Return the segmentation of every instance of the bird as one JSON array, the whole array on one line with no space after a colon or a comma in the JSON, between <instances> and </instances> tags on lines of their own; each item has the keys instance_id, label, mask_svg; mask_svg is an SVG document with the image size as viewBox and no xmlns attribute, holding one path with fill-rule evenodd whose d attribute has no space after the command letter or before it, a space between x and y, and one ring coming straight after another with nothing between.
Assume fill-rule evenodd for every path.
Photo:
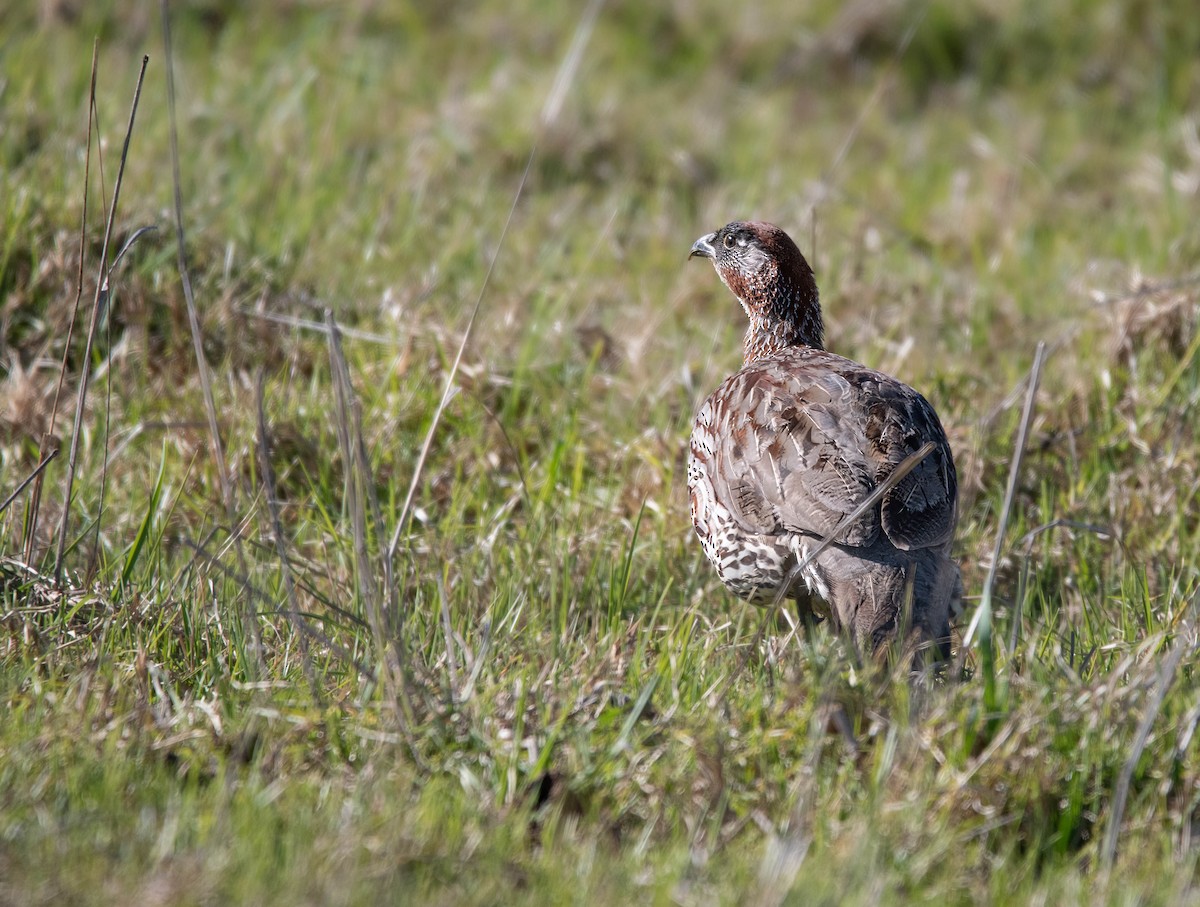
<instances>
[{"instance_id":1,"label":"bird","mask_svg":"<svg viewBox=\"0 0 1200 907\"><path fill-rule=\"evenodd\" d=\"M760 606L791 599L808 623L828 622L868 655L886 655L895 639L925 661L941 661L950 655L950 619L961 612L962 586L959 567L950 555L957 518L957 478L952 451L935 410L923 396L899 380L826 350L818 289L812 269L792 238L773 223L735 221L694 241L688 257L707 257L750 321L743 339L743 365L705 400L694 419L687 470L691 519L704 551L726 589ZM928 444L925 457L807 564L806 559L897 467Z\"/></svg>"}]
</instances>

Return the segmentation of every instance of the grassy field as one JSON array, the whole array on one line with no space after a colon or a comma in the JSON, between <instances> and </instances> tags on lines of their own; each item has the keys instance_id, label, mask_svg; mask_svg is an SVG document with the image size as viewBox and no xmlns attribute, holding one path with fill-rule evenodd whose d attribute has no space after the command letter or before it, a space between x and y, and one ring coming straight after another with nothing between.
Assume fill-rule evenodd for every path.
<instances>
[{"instance_id":1,"label":"grassy field","mask_svg":"<svg viewBox=\"0 0 1200 907\"><path fill-rule=\"evenodd\" d=\"M201 0L172 13L181 201L204 360L197 357L177 262L166 60L157 3L42 1L0 10L0 501L55 447L61 454L0 515L0 904L773 904L988 903L1200 904L1200 674L1196 665L1200 551L1200 26L1193 0L741 3L425 3ZM1008 513L992 590L992 631L936 683L862 664L828 632L797 640L724 592L691 534L683 485L686 440L698 402L738 365L743 315L707 265L685 261L693 239L738 217L780 223L806 251L822 288L830 348L900 376L935 402L954 446L963 496L957 549L973 617ZM143 54L150 55L107 257L149 225L117 267L89 355L88 330L131 100ZM1037 343L1048 347L1013 497L1004 501ZM89 154L88 98L93 42L99 41L96 111ZM79 451L64 524L71 442Z\"/></svg>"}]
</instances>

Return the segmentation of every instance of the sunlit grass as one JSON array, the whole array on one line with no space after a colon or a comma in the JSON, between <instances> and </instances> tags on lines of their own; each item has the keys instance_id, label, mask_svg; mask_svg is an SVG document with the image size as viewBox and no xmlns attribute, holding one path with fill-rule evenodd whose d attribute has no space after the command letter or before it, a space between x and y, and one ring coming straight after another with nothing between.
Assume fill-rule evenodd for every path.
<instances>
[{"instance_id":1,"label":"sunlit grass","mask_svg":"<svg viewBox=\"0 0 1200 907\"><path fill-rule=\"evenodd\" d=\"M557 119L538 134L538 117L582 11L529 2L502 7L210 3L176 11L176 68L188 248L237 511L231 528L221 500L172 244L170 161L158 13L142 4L87 5L73 22L59 3L0 17L0 496L36 466L43 430L67 441L84 344L66 333L80 251L88 59L99 33L103 181L93 148L83 299L87 303L136 67L151 54L116 233L158 224L123 263L97 344L61 591L50 584L65 465L50 465L29 560L30 493L0 516L0 902L728 903L1180 902L1195 898L1198 710L1194 657L1163 673L1170 654L1195 644L1200 367L1197 346L1199 20L1187 2L741 7L698 0L657 10L605 5ZM938 682L862 663L823 629L795 640L782 622L754 649L761 614L724 593L690 534L682 476L694 407L737 364L740 314L707 269L688 268L685 252L698 234L745 215L778 221L812 254L834 349L901 376L933 400L953 441L964 496L957 544L972 608L990 564L1026 377L1039 339L1050 347L994 591L995 690L985 698L977 652ZM535 139L538 147L427 462L386 588L384 563L421 447ZM324 310L340 324L353 398L341 412ZM1129 779L1112 870L1102 847L1123 774ZM273 467L277 516L267 505L263 453ZM64 395L52 424L49 410L65 354ZM257 426L259 376L267 439Z\"/></svg>"}]
</instances>

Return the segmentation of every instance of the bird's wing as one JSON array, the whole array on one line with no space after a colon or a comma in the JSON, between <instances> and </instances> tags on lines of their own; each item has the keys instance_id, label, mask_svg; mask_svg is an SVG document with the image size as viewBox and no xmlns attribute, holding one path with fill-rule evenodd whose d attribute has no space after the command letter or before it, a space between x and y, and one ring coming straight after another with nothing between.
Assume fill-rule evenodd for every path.
<instances>
[{"instance_id":1,"label":"bird's wing","mask_svg":"<svg viewBox=\"0 0 1200 907\"><path fill-rule=\"evenodd\" d=\"M957 476L950 447L935 411L922 395L893 379L872 372L867 382L872 389L866 415L865 433L876 469L876 482L883 482L897 466L927 442L934 442L934 450L883 497L881 504L882 527L893 545L903 550L949 546L957 519Z\"/></svg>"},{"instance_id":2,"label":"bird's wing","mask_svg":"<svg viewBox=\"0 0 1200 907\"><path fill-rule=\"evenodd\" d=\"M824 537L909 455L927 441L934 441L936 449L837 540L842 545L865 547L874 543L882 529L893 546L904 550L945 545L951 538L955 515L956 481L951 453L934 411L918 393L889 377L823 351L804 349L754 363L728 379L707 403L696 431L705 419L713 453L710 475L717 499L726 500L733 515L748 530L761 533L791 532Z\"/></svg>"}]
</instances>

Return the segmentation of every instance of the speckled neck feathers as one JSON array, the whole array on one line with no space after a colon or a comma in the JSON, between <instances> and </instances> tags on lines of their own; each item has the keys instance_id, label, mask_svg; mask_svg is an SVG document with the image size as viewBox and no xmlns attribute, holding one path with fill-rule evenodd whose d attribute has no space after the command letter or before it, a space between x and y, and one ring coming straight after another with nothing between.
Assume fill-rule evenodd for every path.
<instances>
[{"instance_id":1,"label":"speckled neck feathers","mask_svg":"<svg viewBox=\"0 0 1200 907\"><path fill-rule=\"evenodd\" d=\"M718 274L726 285L739 299L750 322L744 337L743 350L746 365L799 345L823 350L823 323L817 286L810 266L792 240L780 229L769 224L752 223L744 225L753 238L754 246L746 255L716 260Z\"/></svg>"},{"instance_id":2,"label":"speckled neck feathers","mask_svg":"<svg viewBox=\"0 0 1200 907\"><path fill-rule=\"evenodd\" d=\"M765 268L754 276L759 279L741 281L741 292L734 290L750 321L743 339L744 362L748 364L795 346L806 346L823 350L823 324L817 288L806 263L801 279L778 272L776 268Z\"/></svg>"}]
</instances>

